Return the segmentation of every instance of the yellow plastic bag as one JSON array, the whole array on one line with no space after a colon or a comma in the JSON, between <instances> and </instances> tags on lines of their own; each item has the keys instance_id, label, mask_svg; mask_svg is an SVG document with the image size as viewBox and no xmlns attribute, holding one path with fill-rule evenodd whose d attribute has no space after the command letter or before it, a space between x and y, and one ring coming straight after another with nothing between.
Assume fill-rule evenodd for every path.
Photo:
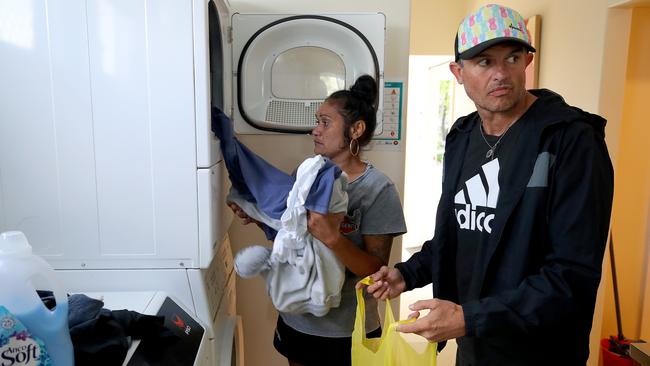
<instances>
[{"instance_id":1,"label":"yellow plastic bag","mask_svg":"<svg viewBox=\"0 0 650 366\"><path fill-rule=\"evenodd\" d=\"M365 301L361 289L356 291L357 301L356 319L352 336L352 366L399 366L403 365L414 366L436 366L437 343L429 343L423 353L419 353L394 329L398 324L415 320L407 320L395 322L391 307L390 301L386 301L386 309L381 338L366 338L365 321ZM366 277L361 282L368 285L372 283L371 277Z\"/></svg>"}]
</instances>

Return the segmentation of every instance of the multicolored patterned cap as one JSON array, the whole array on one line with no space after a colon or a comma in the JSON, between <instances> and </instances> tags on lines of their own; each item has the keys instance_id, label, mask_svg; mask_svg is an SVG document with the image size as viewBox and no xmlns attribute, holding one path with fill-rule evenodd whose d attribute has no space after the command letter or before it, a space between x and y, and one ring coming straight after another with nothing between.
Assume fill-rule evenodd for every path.
<instances>
[{"instance_id":1,"label":"multicolored patterned cap","mask_svg":"<svg viewBox=\"0 0 650 366\"><path fill-rule=\"evenodd\" d=\"M531 39L523 18L519 13L510 8L495 4L490 4L480 7L476 12L469 15L463 20L458 29L455 41L455 52L456 62L460 59L469 59L477 55L486 49L498 43L511 41L520 43L526 47L530 52L536 52L531 43Z\"/></svg>"}]
</instances>

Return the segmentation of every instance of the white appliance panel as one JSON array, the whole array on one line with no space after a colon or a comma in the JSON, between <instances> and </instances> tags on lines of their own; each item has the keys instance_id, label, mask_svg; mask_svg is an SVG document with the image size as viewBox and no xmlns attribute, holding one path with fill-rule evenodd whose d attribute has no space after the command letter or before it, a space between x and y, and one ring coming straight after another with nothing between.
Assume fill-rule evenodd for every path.
<instances>
[{"instance_id":1,"label":"white appliance panel","mask_svg":"<svg viewBox=\"0 0 650 366\"><path fill-rule=\"evenodd\" d=\"M131 292L164 291L172 295L189 308L195 315L194 299L189 284L187 269L163 269L141 270L135 269L133 270L57 270L58 278L69 293L106 292Z\"/></svg>"},{"instance_id":2,"label":"white appliance panel","mask_svg":"<svg viewBox=\"0 0 650 366\"><path fill-rule=\"evenodd\" d=\"M199 268L207 268L218 249L218 245L223 242L227 234L233 215L232 211L226 207L226 199L230 186L230 184L224 162L220 162L209 169L199 169L197 173L197 179L199 196L198 203L199 227Z\"/></svg>"},{"instance_id":3,"label":"white appliance panel","mask_svg":"<svg viewBox=\"0 0 650 366\"><path fill-rule=\"evenodd\" d=\"M26 233L38 254L46 258L57 268L164 268L197 267L199 260L198 193L195 103L199 98L195 96L193 7L191 3L172 1L122 1L108 2L71 1L46 5L38 2L3 4L0 20L21 23L30 37L0 43L3 65L0 76L5 82L0 90L2 105L0 109L0 230L20 230ZM196 60L206 70L207 60ZM208 103L207 89L203 94L204 104ZM209 118L205 116L201 123L208 126ZM219 215L213 204L213 217Z\"/></svg>"},{"instance_id":4,"label":"white appliance panel","mask_svg":"<svg viewBox=\"0 0 650 366\"><path fill-rule=\"evenodd\" d=\"M194 174L196 158L195 151L191 4L174 1L155 2L124 0L111 2L88 2L88 25L97 185L98 214L100 218L100 255L175 255L171 245L164 243L190 239L185 235L191 230L196 231L196 222L191 218L196 206L195 200L188 199L196 189Z\"/></svg>"},{"instance_id":5,"label":"white appliance panel","mask_svg":"<svg viewBox=\"0 0 650 366\"><path fill-rule=\"evenodd\" d=\"M20 230L26 232L40 253L53 257L60 256L64 253L63 243L71 241L97 242L97 231L94 165L92 150L92 127L84 122L91 116L87 54L84 11L80 6L81 1L68 2L48 10L45 3L13 1L5 4L0 12L0 22L6 27L0 47L3 66L0 70L2 108L0 108L0 187L2 219L0 223L0 230ZM68 229L80 223L83 228L75 231ZM66 47L56 46L65 43Z\"/></svg>"}]
</instances>

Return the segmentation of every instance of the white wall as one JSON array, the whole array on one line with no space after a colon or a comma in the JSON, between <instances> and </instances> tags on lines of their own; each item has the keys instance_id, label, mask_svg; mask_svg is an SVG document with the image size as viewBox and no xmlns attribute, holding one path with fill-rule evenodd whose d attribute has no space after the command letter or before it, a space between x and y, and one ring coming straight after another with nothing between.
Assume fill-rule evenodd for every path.
<instances>
[{"instance_id":1,"label":"white wall","mask_svg":"<svg viewBox=\"0 0 650 366\"><path fill-rule=\"evenodd\" d=\"M453 55L454 51L453 43L456 29L461 21L469 11L469 7L468 0L413 0L411 4L411 18L410 51L410 55Z\"/></svg>"},{"instance_id":2,"label":"white wall","mask_svg":"<svg viewBox=\"0 0 650 366\"><path fill-rule=\"evenodd\" d=\"M408 60L410 0L358 0L354 1L332 0L325 2L290 0L229 0L234 12L247 13L305 13L334 12L383 12L386 16L385 81L407 81ZM266 366L287 365L286 359L278 355L272 345L272 340L277 314L269 300L262 279L258 278L244 280L237 277L237 311L243 318L245 350L245 365L250 366L262 365ZM240 136L240 140L271 163L286 171L291 171L306 157L312 154L313 145L310 136L245 135ZM364 157L393 180L401 194L403 189L404 152L382 151L368 151ZM266 242L260 231L253 227L245 227L235 221L230 229L231 241L235 252L243 247L253 244ZM402 243L396 242L393 249L392 260L398 259Z\"/></svg>"}]
</instances>

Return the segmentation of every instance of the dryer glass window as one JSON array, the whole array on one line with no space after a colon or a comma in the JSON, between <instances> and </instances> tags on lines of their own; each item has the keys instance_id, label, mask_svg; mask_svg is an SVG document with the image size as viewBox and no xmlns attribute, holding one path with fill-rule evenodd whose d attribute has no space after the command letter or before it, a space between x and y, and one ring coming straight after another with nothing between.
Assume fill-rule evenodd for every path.
<instances>
[{"instance_id":1,"label":"dryer glass window","mask_svg":"<svg viewBox=\"0 0 650 366\"><path fill-rule=\"evenodd\" d=\"M290 49L280 54L273 62L271 74L271 92L276 98L289 99L322 100L332 93L345 88L345 65L340 56L330 50L320 47L304 46Z\"/></svg>"}]
</instances>

